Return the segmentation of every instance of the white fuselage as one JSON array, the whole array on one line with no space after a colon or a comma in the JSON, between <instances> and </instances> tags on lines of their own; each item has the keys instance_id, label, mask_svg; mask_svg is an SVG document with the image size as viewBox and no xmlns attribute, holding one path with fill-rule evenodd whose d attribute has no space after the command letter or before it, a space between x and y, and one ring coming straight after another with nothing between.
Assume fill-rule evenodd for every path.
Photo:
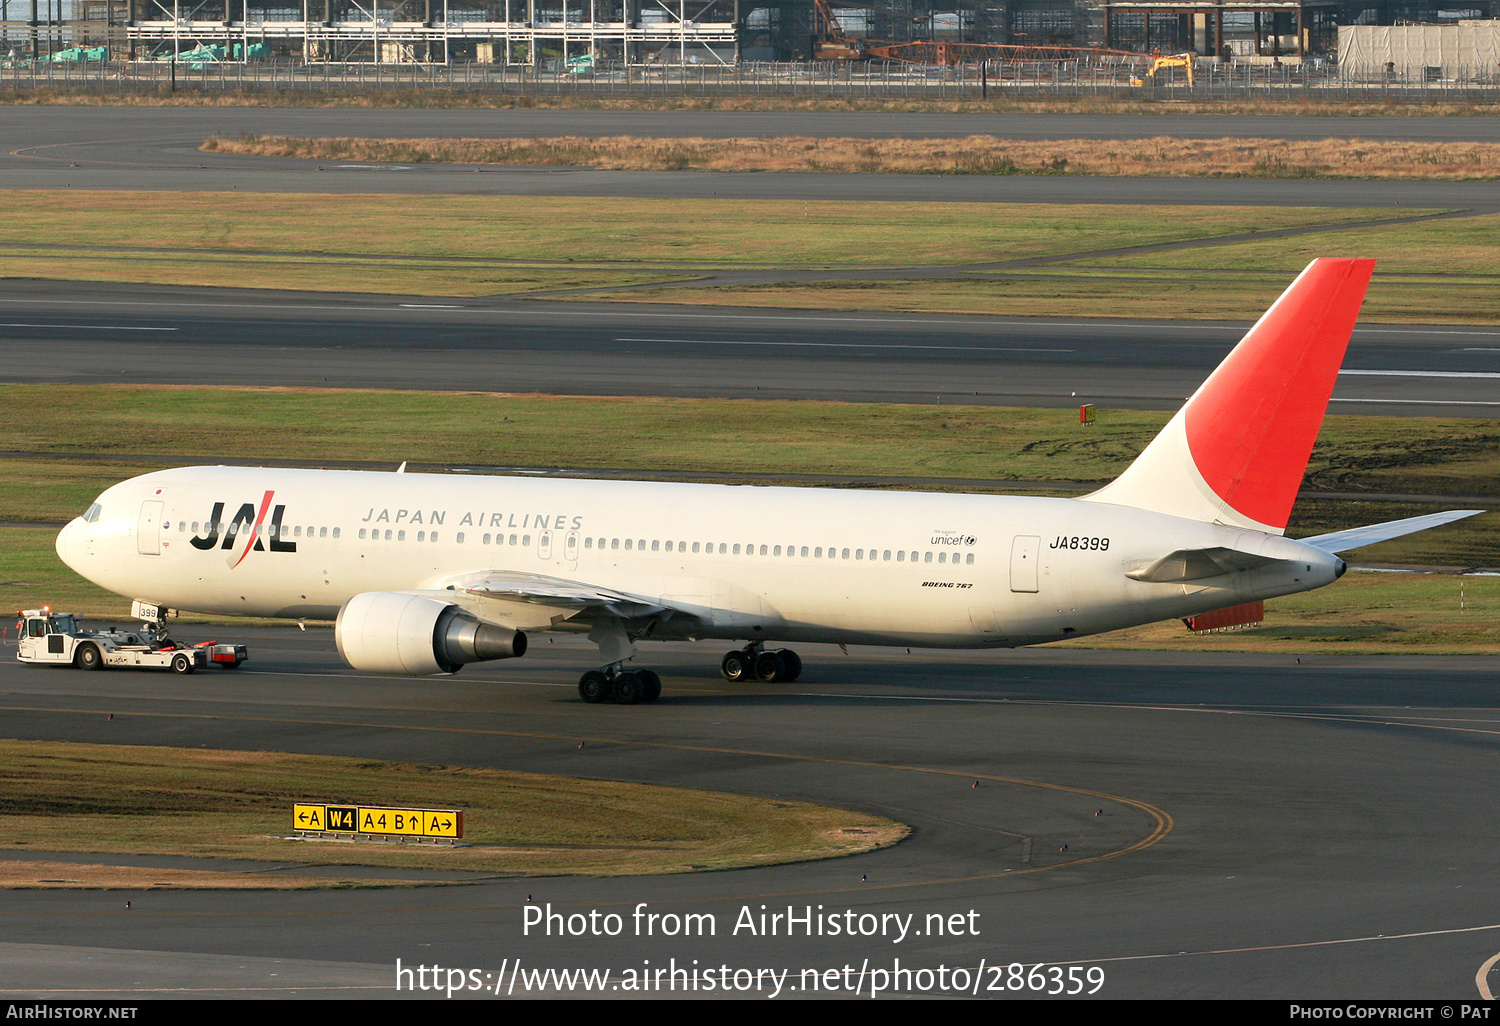
<instances>
[{"instance_id":1,"label":"white fuselage","mask_svg":"<svg viewBox=\"0 0 1500 1026\"><path fill-rule=\"evenodd\" d=\"M111 591L173 608L236 615L330 619L357 593L444 588L494 571L531 573L607 589L693 614L657 624L650 636L942 646L1022 645L1076 637L1318 587L1334 580L1343 566L1336 557L1282 537L1099 502L1052 498L260 468L199 467L159 471L115 485L99 497L98 510L69 524L58 537L57 552L70 567ZM1254 552L1280 561L1257 569L1186 582L1152 583L1125 576L1175 550L1215 546ZM511 623L520 629L572 629L560 615L543 624Z\"/></svg>"}]
</instances>

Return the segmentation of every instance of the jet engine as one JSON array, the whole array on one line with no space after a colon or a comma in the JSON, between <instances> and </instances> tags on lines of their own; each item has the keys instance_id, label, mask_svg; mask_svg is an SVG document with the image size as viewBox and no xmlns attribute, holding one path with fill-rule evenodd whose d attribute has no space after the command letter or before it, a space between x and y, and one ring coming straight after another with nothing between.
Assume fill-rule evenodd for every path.
<instances>
[{"instance_id":1,"label":"jet engine","mask_svg":"<svg viewBox=\"0 0 1500 1026\"><path fill-rule=\"evenodd\" d=\"M421 595L372 591L354 596L339 611L334 635L340 655L352 668L370 672L417 676L454 672L467 663L522 656L528 644L525 633L483 621L457 605Z\"/></svg>"}]
</instances>

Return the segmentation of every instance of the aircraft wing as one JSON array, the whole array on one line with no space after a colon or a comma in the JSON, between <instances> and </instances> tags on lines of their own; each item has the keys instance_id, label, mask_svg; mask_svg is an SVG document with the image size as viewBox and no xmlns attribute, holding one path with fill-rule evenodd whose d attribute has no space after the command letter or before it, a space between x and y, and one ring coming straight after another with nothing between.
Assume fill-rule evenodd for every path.
<instances>
[{"instance_id":1,"label":"aircraft wing","mask_svg":"<svg viewBox=\"0 0 1500 1026\"><path fill-rule=\"evenodd\" d=\"M1330 553L1339 553L1436 527L1485 512L1484 510L1457 510L1437 513L1361 527L1307 538L1299 539L1303 543Z\"/></svg>"},{"instance_id":2,"label":"aircraft wing","mask_svg":"<svg viewBox=\"0 0 1500 1026\"><path fill-rule=\"evenodd\" d=\"M556 628L565 622L590 627L605 623L693 616L692 611L585 583L538 574L501 570L478 570L429 581L411 593L455 603L485 620L523 631L544 631Z\"/></svg>"},{"instance_id":3,"label":"aircraft wing","mask_svg":"<svg viewBox=\"0 0 1500 1026\"><path fill-rule=\"evenodd\" d=\"M509 571L492 571L461 586L462 590L476 596L556 607L560 606L578 611L597 610L621 619L638 619L666 612L670 607L644 601L632 596L582 583L542 575Z\"/></svg>"}]
</instances>

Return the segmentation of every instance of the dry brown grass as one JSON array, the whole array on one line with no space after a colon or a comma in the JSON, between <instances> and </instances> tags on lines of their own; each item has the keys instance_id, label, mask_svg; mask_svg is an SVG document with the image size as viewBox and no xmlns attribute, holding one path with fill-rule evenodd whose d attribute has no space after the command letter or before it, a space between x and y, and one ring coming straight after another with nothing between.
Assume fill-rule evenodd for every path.
<instances>
[{"instance_id":1,"label":"dry brown grass","mask_svg":"<svg viewBox=\"0 0 1500 1026\"><path fill-rule=\"evenodd\" d=\"M1439 143L1330 139L1296 142L1265 138L1019 141L978 135L960 139L876 139L803 137L706 139L698 138L583 137L459 139L304 138L248 135L237 139L212 136L201 147L209 152L363 162L587 166L610 170L670 170L1015 175L1019 174L1181 177L1484 179L1500 177L1500 143Z\"/></svg>"}]
</instances>

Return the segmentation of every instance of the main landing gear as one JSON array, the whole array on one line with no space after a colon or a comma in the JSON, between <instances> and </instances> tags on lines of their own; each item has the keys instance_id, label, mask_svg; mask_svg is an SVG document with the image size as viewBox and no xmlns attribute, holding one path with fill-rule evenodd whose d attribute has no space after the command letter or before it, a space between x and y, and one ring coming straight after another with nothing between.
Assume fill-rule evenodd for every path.
<instances>
[{"instance_id":1,"label":"main landing gear","mask_svg":"<svg viewBox=\"0 0 1500 1026\"><path fill-rule=\"evenodd\" d=\"M662 686L661 679L654 671L648 669L624 670L616 666L611 666L601 670L592 670L583 674L578 685L580 697L587 703L598 703L608 701L626 705L655 702L660 695Z\"/></svg>"},{"instance_id":2,"label":"main landing gear","mask_svg":"<svg viewBox=\"0 0 1500 1026\"><path fill-rule=\"evenodd\" d=\"M792 682L799 678L803 663L794 651L787 649L765 651L756 643L742 650L731 651L724 656L721 665L721 673L726 680L733 682L749 681L753 680L765 683Z\"/></svg>"}]
</instances>

